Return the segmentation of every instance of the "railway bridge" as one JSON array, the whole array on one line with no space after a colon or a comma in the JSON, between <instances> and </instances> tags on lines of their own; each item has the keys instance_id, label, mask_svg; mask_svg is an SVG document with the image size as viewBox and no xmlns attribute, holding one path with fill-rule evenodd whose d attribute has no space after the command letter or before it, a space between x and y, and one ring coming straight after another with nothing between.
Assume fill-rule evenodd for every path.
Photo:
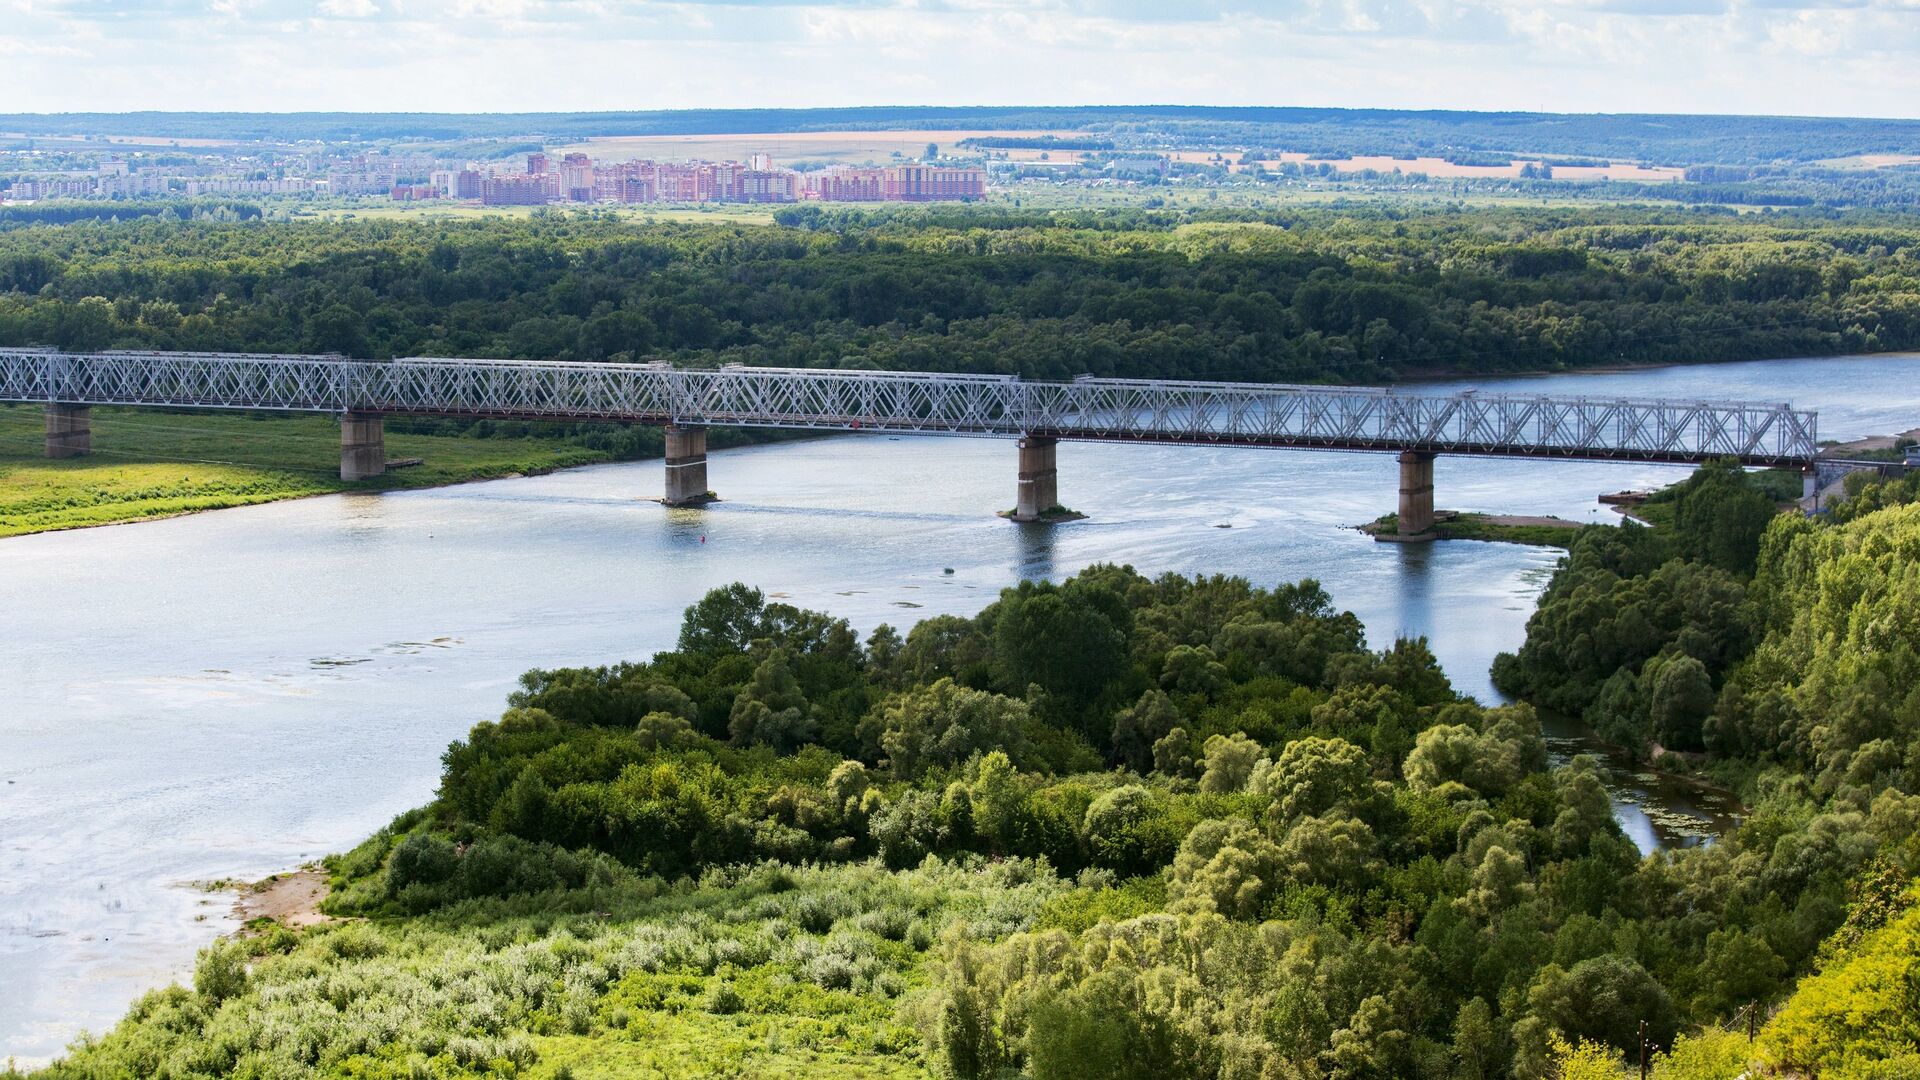
<instances>
[{"instance_id":1,"label":"railway bridge","mask_svg":"<svg viewBox=\"0 0 1920 1080\"><path fill-rule=\"evenodd\" d=\"M383 417L392 415L651 424L666 428L666 504L684 506L709 501L706 434L711 426L1017 439L1016 521L1041 521L1059 505L1055 447L1063 440L1388 452L1399 456L1401 539L1429 539L1433 518L1433 461L1438 454L1677 463L1732 457L1748 465L1810 469L1817 454L1816 414L1779 403L1628 399L1475 392L1429 393L1399 389L1081 377L1067 383L1006 376L738 366L688 370L663 363L621 364L429 358L362 361L335 356L111 351L86 353L0 348L0 401L45 404L47 455L68 458L91 450L90 409L95 405L330 413L341 417L341 478L375 477L386 469Z\"/></svg>"}]
</instances>

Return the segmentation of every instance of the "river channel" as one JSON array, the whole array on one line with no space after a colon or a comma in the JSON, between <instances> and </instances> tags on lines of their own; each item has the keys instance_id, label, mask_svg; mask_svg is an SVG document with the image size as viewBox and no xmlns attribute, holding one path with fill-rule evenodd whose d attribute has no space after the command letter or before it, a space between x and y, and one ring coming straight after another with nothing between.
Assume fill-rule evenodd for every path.
<instances>
[{"instance_id":1,"label":"river channel","mask_svg":"<svg viewBox=\"0 0 1920 1080\"><path fill-rule=\"evenodd\" d=\"M1090 516L1068 526L1016 526L992 515L1012 502L1016 452L1008 441L851 436L714 453L709 478L725 501L697 512L662 509L659 462L623 464L424 491L315 498L140 524L0 540L0 1059L45 1060L83 1029L106 1030L139 993L188 972L195 949L230 928L229 898L189 883L261 876L349 846L394 815L431 797L442 748L497 711L523 669L644 657L673 643L682 609L710 588L737 580L868 628L943 613L972 614L1019 578L1064 577L1094 562L1128 562L1144 572L1233 573L1266 585L1314 576L1363 620L1376 647L1400 635L1426 635L1459 690L1494 700L1486 669L1495 653L1516 647L1555 552L1491 543L1376 544L1350 527L1394 508L1398 469L1391 455L1068 444L1058 450L1062 501ZM1569 394L1782 400L1819 410L1822 436L1847 439L1920 425L1920 356L1876 356L1435 384ZM1669 466L1440 458L1435 472L1440 507L1614 521L1594 500L1598 492L1668 483L1686 474ZM1641 848L1696 842L1725 823L1728 807L1710 795L1620 766L1611 775L1621 820ZM1554 731L1556 752L1579 750L1580 732Z\"/></svg>"}]
</instances>

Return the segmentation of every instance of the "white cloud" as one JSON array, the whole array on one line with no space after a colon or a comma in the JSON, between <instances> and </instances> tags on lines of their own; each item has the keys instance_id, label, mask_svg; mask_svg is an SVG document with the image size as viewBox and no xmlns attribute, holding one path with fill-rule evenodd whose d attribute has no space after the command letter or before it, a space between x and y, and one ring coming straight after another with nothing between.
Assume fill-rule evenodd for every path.
<instances>
[{"instance_id":1,"label":"white cloud","mask_svg":"<svg viewBox=\"0 0 1920 1080\"><path fill-rule=\"evenodd\" d=\"M1045 104L1159 102L1616 111L1685 111L1911 115L1919 101L1920 0L877 0L65 0L0 0L0 109L47 111L132 108L517 110L791 106L904 103ZM71 53L90 57L87 79L72 79Z\"/></svg>"}]
</instances>

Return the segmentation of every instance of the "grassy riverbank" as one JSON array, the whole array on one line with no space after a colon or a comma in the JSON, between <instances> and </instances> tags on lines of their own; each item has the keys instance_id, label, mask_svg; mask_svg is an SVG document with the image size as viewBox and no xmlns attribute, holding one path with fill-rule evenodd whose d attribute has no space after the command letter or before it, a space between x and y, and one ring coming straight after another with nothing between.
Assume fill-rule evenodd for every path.
<instances>
[{"instance_id":1,"label":"grassy riverbank","mask_svg":"<svg viewBox=\"0 0 1920 1080\"><path fill-rule=\"evenodd\" d=\"M417 488L536 472L611 460L614 454L553 438L485 438L388 432L386 443L390 460L417 458L422 462L367 481L347 482L338 479L339 439L337 420L327 416L271 417L234 414L208 415L147 410L95 409L92 419L94 453L80 458L53 461L44 457L43 412L38 406L0 406L0 537L131 521L336 492Z\"/></svg>"},{"instance_id":2,"label":"grassy riverbank","mask_svg":"<svg viewBox=\"0 0 1920 1080\"><path fill-rule=\"evenodd\" d=\"M1436 521L1430 531L1440 539L1457 540L1475 540L1567 548L1581 527L1581 523L1546 517L1520 517L1479 513L1460 513ZM1394 534L1398 528L1397 513L1389 513L1360 528L1370 535Z\"/></svg>"}]
</instances>

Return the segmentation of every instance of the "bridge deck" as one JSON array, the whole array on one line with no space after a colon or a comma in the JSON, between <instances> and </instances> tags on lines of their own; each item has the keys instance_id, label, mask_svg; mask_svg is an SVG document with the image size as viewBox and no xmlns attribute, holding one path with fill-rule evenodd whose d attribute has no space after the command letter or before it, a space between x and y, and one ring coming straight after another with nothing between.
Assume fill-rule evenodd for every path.
<instances>
[{"instance_id":1,"label":"bridge deck","mask_svg":"<svg viewBox=\"0 0 1920 1080\"><path fill-rule=\"evenodd\" d=\"M690 371L667 366L424 358L363 362L328 356L132 352L68 353L31 349L0 349L0 401L427 415L882 432L891 434L1050 438L1618 460L1693 462L1730 455L1747 464L1805 466L1817 455L1816 414L1779 403L1676 401L1513 394L1425 394L1397 389L1089 378L1065 382L1026 381L1010 376L742 367Z\"/></svg>"}]
</instances>

